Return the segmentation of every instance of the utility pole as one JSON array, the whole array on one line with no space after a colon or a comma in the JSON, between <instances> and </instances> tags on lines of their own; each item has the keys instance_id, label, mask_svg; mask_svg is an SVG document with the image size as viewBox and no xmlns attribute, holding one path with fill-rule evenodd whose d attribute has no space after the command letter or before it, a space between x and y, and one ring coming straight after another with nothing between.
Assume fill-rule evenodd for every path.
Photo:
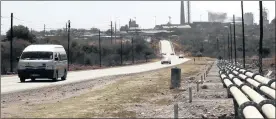
<instances>
[{"instance_id":1,"label":"utility pole","mask_svg":"<svg viewBox=\"0 0 276 119\"><path fill-rule=\"evenodd\" d=\"M156 15L155 17L155 27L156 25Z\"/></svg>"},{"instance_id":2,"label":"utility pole","mask_svg":"<svg viewBox=\"0 0 276 119\"><path fill-rule=\"evenodd\" d=\"M275 72L276 72L276 55L275 56L274 60L275 60L274 62L275 66L274 64ZM276 42L276 37L274 37L275 41L274 43L275 43L274 47L275 51L276 54ZM275 28L276 30L276 20L274 20L275 24L274 22ZM273 73L275 74L275 78L276 77L276 73ZM275 9L276 5L276 3L274 7Z\"/></svg>"},{"instance_id":3,"label":"utility pole","mask_svg":"<svg viewBox=\"0 0 276 119\"><path fill-rule=\"evenodd\" d=\"M67 22L66 25L65 34L67 31Z\"/></svg>"},{"instance_id":4,"label":"utility pole","mask_svg":"<svg viewBox=\"0 0 276 119\"><path fill-rule=\"evenodd\" d=\"M116 44L116 21L115 24L115 36L114 34L115 40L114 41Z\"/></svg>"},{"instance_id":5,"label":"utility pole","mask_svg":"<svg viewBox=\"0 0 276 119\"><path fill-rule=\"evenodd\" d=\"M131 41L132 43L132 64L134 64L134 53L133 40L133 36L131 40L133 41Z\"/></svg>"},{"instance_id":6,"label":"utility pole","mask_svg":"<svg viewBox=\"0 0 276 119\"><path fill-rule=\"evenodd\" d=\"M224 43L223 47L224 51L223 56L224 62L226 58L225 52L226 54L226 39L224 33L223 35L223 39L224 37L223 43L224 41L223 45Z\"/></svg>"},{"instance_id":7,"label":"utility pole","mask_svg":"<svg viewBox=\"0 0 276 119\"><path fill-rule=\"evenodd\" d=\"M245 68L245 40L244 27L244 16L243 5L243 1L241 1L241 5L242 17L242 27L243 41L243 68Z\"/></svg>"},{"instance_id":8,"label":"utility pole","mask_svg":"<svg viewBox=\"0 0 276 119\"><path fill-rule=\"evenodd\" d=\"M123 65L123 56L122 58L123 52L123 43L122 45L123 38L121 38L121 65Z\"/></svg>"},{"instance_id":9,"label":"utility pole","mask_svg":"<svg viewBox=\"0 0 276 119\"><path fill-rule=\"evenodd\" d=\"M230 40L229 36L229 32L227 32L228 36L228 51L227 49L228 53L228 58L229 62L231 58L230 55L230 47L229 40Z\"/></svg>"},{"instance_id":10,"label":"utility pole","mask_svg":"<svg viewBox=\"0 0 276 119\"><path fill-rule=\"evenodd\" d=\"M262 48L263 34L263 14L262 1L259 1L260 13L260 22L259 20L260 28L260 33L259 48L259 72L262 76L263 75L262 66Z\"/></svg>"},{"instance_id":11,"label":"utility pole","mask_svg":"<svg viewBox=\"0 0 276 119\"><path fill-rule=\"evenodd\" d=\"M190 24L190 1L187 1L188 13L188 24Z\"/></svg>"},{"instance_id":12,"label":"utility pole","mask_svg":"<svg viewBox=\"0 0 276 119\"><path fill-rule=\"evenodd\" d=\"M220 52L219 45L218 36L216 40L217 40L217 46L218 52Z\"/></svg>"},{"instance_id":13,"label":"utility pole","mask_svg":"<svg viewBox=\"0 0 276 119\"><path fill-rule=\"evenodd\" d=\"M44 23L44 38L46 36L45 25Z\"/></svg>"},{"instance_id":14,"label":"utility pole","mask_svg":"<svg viewBox=\"0 0 276 119\"><path fill-rule=\"evenodd\" d=\"M233 27L234 33L234 54L235 60L234 58L235 64L236 66L237 61L236 60L237 56L236 51L236 42L235 29L235 15L233 15L233 23L234 29Z\"/></svg>"},{"instance_id":15,"label":"utility pole","mask_svg":"<svg viewBox=\"0 0 276 119\"><path fill-rule=\"evenodd\" d=\"M10 39L10 71L12 74L13 70L13 13L11 13L11 30L10 31L11 33L10 36L11 34Z\"/></svg>"},{"instance_id":16,"label":"utility pole","mask_svg":"<svg viewBox=\"0 0 276 119\"><path fill-rule=\"evenodd\" d=\"M169 26L170 24L169 28L170 32L169 39L171 41L170 37L171 33L171 16L169 16Z\"/></svg>"},{"instance_id":17,"label":"utility pole","mask_svg":"<svg viewBox=\"0 0 276 119\"><path fill-rule=\"evenodd\" d=\"M112 43L112 30L113 32L112 25L112 20L111 22L111 30L110 28L111 32L111 45Z\"/></svg>"},{"instance_id":18,"label":"utility pole","mask_svg":"<svg viewBox=\"0 0 276 119\"><path fill-rule=\"evenodd\" d=\"M101 68L101 41L100 36L101 38L100 33L100 29L99 32L99 56L100 66Z\"/></svg>"},{"instance_id":19,"label":"utility pole","mask_svg":"<svg viewBox=\"0 0 276 119\"><path fill-rule=\"evenodd\" d=\"M233 59L232 50L232 33L231 22L230 24L230 51L231 63L233 63Z\"/></svg>"},{"instance_id":20,"label":"utility pole","mask_svg":"<svg viewBox=\"0 0 276 119\"><path fill-rule=\"evenodd\" d=\"M184 8L183 13L183 23L184 21L183 25L186 23L185 18L185 2L183 2L183 10ZM182 5L182 4L181 3L181 5ZM181 7L181 9L182 9L182 8Z\"/></svg>"},{"instance_id":21,"label":"utility pole","mask_svg":"<svg viewBox=\"0 0 276 119\"><path fill-rule=\"evenodd\" d=\"M70 19L68 22L68 71L69 69L69 64L71 63L70 60L71 60L70 55L70 26L71 28L70 23Z\"/></svg>"}]
</instances>

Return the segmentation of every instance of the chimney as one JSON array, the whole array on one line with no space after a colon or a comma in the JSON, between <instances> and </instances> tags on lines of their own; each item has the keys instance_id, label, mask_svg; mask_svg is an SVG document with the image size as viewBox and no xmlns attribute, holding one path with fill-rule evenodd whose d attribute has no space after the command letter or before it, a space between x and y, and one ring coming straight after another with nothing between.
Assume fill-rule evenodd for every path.
<instances>
[{"instance_id":1,"label":"chimney","mask_svg":"<svg viewBox=\"0 0 276 119\"><path fill-rule=\"evenodd\" d=\"M189 0L187 5L188 9L188 24L190 24L190 2Z\"/></svg>"},{"instance_id":2,"label":"chimney","mask_svg":"<svg viewBox=\"0 0 276 119\"><path fill-rule=\"evenodd\" d=\"M185 2L181 1L181 6L180 10L181 8L180 13L180 24L183 25L185 24L185 16L184 7L184 3Z\"/></svg>"}]
</instances>

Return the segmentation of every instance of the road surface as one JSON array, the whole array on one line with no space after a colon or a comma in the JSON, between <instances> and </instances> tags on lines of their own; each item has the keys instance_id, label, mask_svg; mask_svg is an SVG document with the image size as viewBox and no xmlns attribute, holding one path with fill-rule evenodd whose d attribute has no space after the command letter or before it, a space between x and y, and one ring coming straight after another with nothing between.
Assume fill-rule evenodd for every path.
<instances>
[{"instance_id":1,"label":"road surface","mask_svg":"<svg viewBox=\"0 0 276 119\"><path fill-rule=\"evenodd\" d=\"M67 84L77 82L88 80L91 80L97 78L106 76L119 75L125 74L138 73L157 69L171 66L180 64L190 60L186 58L180 59L175 55L170 55L173 51L170 42L166 40L161 40L161 46L162 52L166 52L167 53L165 57L170 57L171 59L171 64L164 64L162 65L160 61L156 62L149 63L137 65L120 67L111 68L103 69L89 70L73 72L69 72L67 76L67 80L63 81L51 82L52 81L46 82L38 82L40 83L35 82L31 82L27 80L26 82L22 83L20 81L18 77L19 76L1 77L1 94L5 94L15 92L26 90L34 89L43 87L59 85ZM50 79L44 79L47 80L52 80Z\"/></svg>"}]
</instances>

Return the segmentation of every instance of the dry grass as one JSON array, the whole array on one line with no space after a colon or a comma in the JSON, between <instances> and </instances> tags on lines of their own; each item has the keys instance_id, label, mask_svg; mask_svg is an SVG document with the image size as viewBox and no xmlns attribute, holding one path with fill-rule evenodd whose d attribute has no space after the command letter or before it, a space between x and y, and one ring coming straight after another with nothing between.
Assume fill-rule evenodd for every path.
<instances>
[{"instance_id":1,"label":"dry grass","mask_svg":"<svg viewBox=\"0 0 276 119\"><path fill-rule=\"evenodd\" d=\"M145 103L159 105L159 106L171 104L173 102L173 98L167 98L168 96L180 92L178 91L174 91L169 89L170 81L170 68L166 68L160 70L126 76L122 77L119 81L98 89L91 89L90 93L83 94L77 97L72 97L55 103L51 103L36 105L27 108L30 109L22 109L27 117L42 117L46 118L61 117L76 117L80 118L111 117L118 117L122 118L129 117L137 117L136 111L131 111L126 109L127 107L132 106L135 108L134 104L140 104ZM203 67L206 62L208 58L203 58L205 59L198 62L199 63L194 64L192 60L178 66L181 70L182 76L180 77L188 77L194 75L199 72L201 67ZM184 78L181 79L184 80Z\"/></svg>"}]
</instances>

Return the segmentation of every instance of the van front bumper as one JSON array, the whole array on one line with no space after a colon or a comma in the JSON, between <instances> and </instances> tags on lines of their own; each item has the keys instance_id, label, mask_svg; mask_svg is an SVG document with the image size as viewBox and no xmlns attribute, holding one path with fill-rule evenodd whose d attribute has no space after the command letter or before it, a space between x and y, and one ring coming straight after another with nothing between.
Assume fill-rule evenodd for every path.
<instances>
[{"instance_id":1,"label":"van front bumper","mask_svg":"<svg viewBox=\"0 0 276 119\"><path fill-rule=\"evenodd\" d=\"M54 70L38 69L25 69L21 70L23 69L18 69L18 76L21 78L26 78L24 79L31 78L53 78L54 74Z\"/></svg>"}]
</instances>

